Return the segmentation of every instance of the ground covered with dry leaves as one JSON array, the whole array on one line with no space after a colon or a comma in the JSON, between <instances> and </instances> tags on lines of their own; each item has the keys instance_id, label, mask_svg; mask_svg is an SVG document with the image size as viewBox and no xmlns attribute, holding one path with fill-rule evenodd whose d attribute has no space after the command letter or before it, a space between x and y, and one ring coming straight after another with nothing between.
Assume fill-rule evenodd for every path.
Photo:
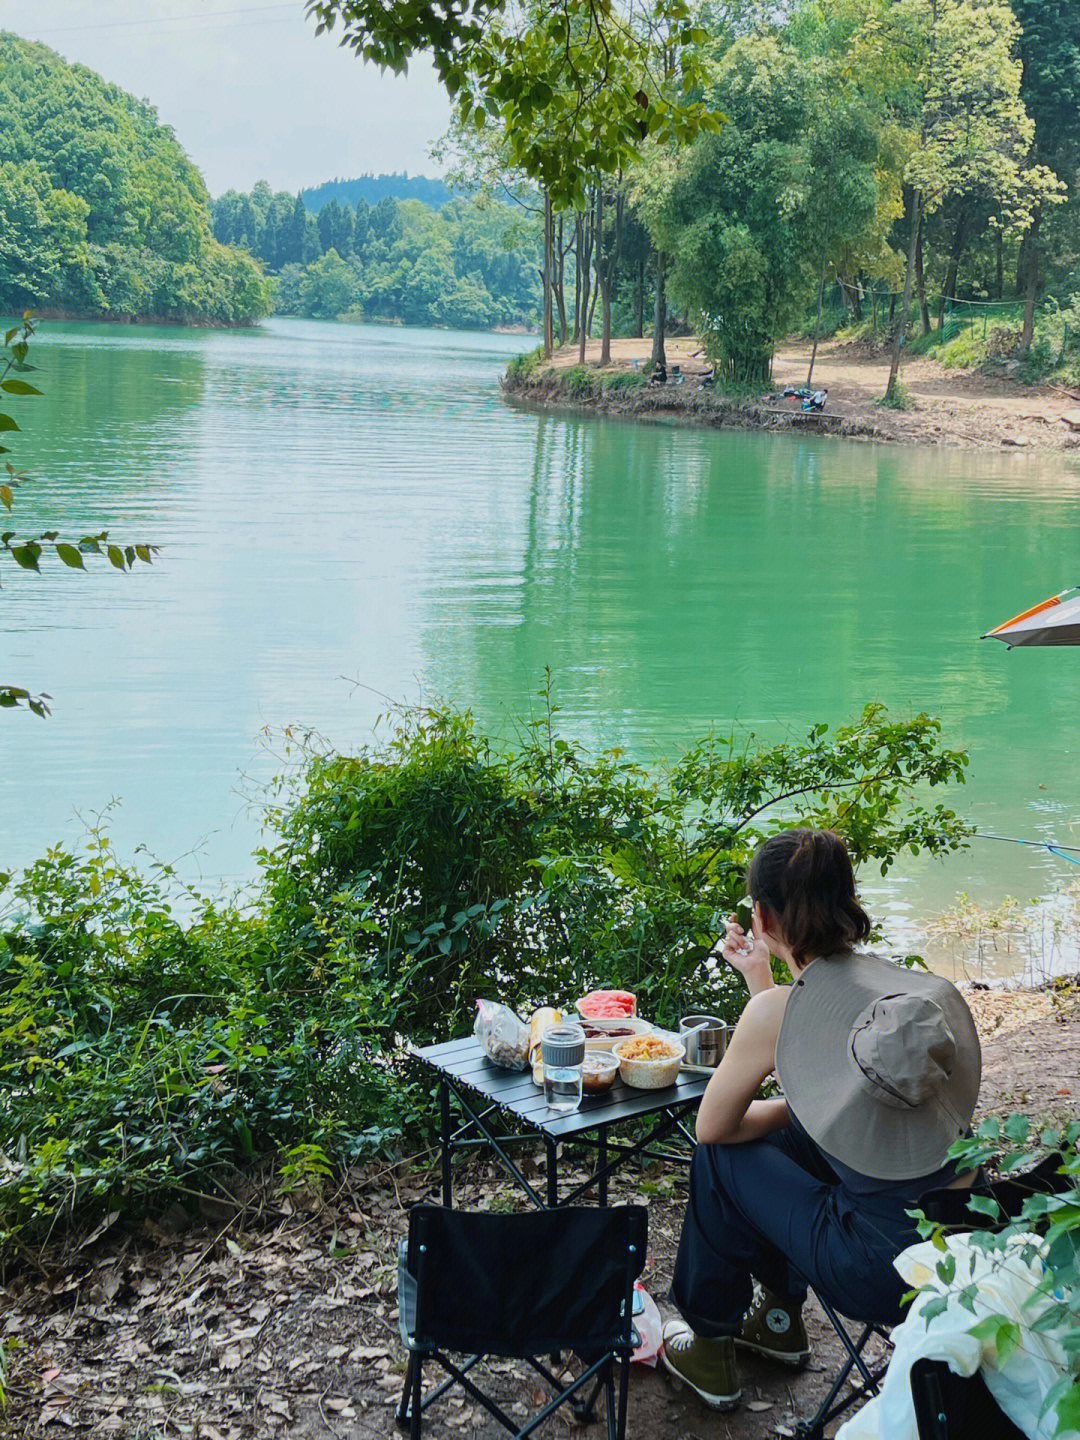
<instances>
[{"instance_id":1,"label":"ground covered with dry leaves","mask_svg":"<svg viewBox=\"0 0 1080 1440\"><path fill-rule=\"evenodd\" d=\"M208 1440L370 1440L391 1435L405 1365L397 1327L395 1255L411 1203L439 1195L435 1171L416 1163L353 1171L339 1189L266 1198L265 1190L171 1209L160 1221L129 1227L117 1222L6 1276L0 1292L0 1334L13 1339L8 1409L0 1424L3 1440L59 1440L65 1436ZM970 996L984 1040L983 1113L1075 1114L1080 1093L1080 1010L1073 991L1050 992L975 991ZM808 1316L814 1354L808 1370L795 1375L755 1362L743 1366L743 1407L729 1415L713 1415L690 1392L676 1389L661 1372L633 1367L629 1435L635 1440L742 1440L791 1434L794 1416L810 1413L840 1360L839 1346L818 1314ZM650 1254L644 1283L667 1314L666 1296L685 1194L684 1173L655 1167L625 1176L612 1198L650 1207ZM457 1400L431 1412L431 1436L490 1440L504 1432L469 1400ZM541 1401L539 1382L508 1361L488 1366L488 1379L511 1413L521 1415ZM477 1166L461 1178L459 1203L476 1208L511 1208L517 1197L493 1169ZM578 1428L568 1416L547 1422L539 1436L600 1436L603 1427ZM542 1149L530 1164L541 1173Z\"/></svg>"}]
</instances>

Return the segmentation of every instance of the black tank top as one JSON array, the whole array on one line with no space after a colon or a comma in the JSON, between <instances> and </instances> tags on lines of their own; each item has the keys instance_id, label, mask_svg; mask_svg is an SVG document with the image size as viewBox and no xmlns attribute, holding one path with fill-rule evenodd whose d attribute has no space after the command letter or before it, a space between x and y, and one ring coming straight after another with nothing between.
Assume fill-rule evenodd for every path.
<instances>
[{"instance_id":1,"label":"black tank top","mask_svg":"<svg viewBox=\"0 0 1080 1440\"><path fill-rule=\"evenodd\" d=\"M912 1202L930 1191L946 1187L956 1178L958 1172L955 1162L949 1162L927 1175L904 1180L883 1180L865 1175L845 1165L824 1151L809 1135L792 1110L791 1113L792 1124L822 1155L846 1191L853 1196L886 1198L892 1200Z\"/></svg>"}]
</instances>

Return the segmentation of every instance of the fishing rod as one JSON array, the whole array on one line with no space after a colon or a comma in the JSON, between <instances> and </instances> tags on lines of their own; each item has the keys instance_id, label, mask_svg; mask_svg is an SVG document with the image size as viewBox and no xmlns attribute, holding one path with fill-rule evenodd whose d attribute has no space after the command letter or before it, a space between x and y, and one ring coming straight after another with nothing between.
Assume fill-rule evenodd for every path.
<instances>
[{"instance_id":1,"label":"fishing rod","mask_svg":"<svg viewBox=\"0 0 1080 1440\"><path fill-rule=\"evenodd\" d=\"M974 831L973 837L1036 848L1041 848L1058 857L1076 865L1080 865L1080 847L1073 847L1057 844L1053 842L1031 840L999 835L988 832Z\"/></svg>"}]
</instances>

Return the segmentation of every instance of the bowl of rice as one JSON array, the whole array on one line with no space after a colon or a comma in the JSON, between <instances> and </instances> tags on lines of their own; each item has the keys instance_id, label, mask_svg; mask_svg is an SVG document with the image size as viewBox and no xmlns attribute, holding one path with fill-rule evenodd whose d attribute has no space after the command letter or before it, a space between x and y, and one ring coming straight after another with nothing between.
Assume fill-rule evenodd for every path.
<instances>
[{"instance_id":1,"label":"bowl of rice","mask_svg":"<svg viewBox=\"0 0 1080 1440\"><path fill-rule=\"evenodd\" d=\"M630 1087L646 1089L660 1089L675 1084L684 1054L684 1045L673 1037L654 1034L639 1035L619 1042L611 1048L620 1062L619 1071L621 1080Z\"/></svg>"}]
</instances>

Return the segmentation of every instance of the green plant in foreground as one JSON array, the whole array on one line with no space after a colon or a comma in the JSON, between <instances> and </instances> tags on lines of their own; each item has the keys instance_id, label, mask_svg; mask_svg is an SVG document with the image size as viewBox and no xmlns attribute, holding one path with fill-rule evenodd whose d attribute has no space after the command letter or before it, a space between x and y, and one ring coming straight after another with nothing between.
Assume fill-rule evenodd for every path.
<instances>
[{"instance_id":1,"label":"green plant in foreground","mask_svg":"<svg viewBox=\"0 0 1080 1440\"><path fill-rule=\"evenodd\" d=\"M8 883L0 941L0 1241L16 1247L112 1210L137 1213L234 1183L235 1174L275 1160L286 1185L319 1183L329 1169L380 1153L397 1156L428 1144L434 1119L430 1096L403 1042L445 1038L471 1027L476 997L496 995L523 1011L606 982L637 991L643 1010L671 1023L692 1007L734 1018L746 1000L741 981L705 957L744 887L745 864L761 836L798 821L833 826L846 834L856 861L886 870L902 851L944 853L963 844L967 829L951 810L921 798L934 787L963 781L966 756L941 745L939 722L925 715L895 722L877 705L835 732L819 724L804 740L763 747L750 734L707 735L672 764L645 769L616 750L594 754L561 736L547 691L542 714L521 724L512 750L477 731L470 713L443 706L403 711L390 735L355 755L304 753L304 768L267 815L273 840L259 855L262 882L246 909L216 905L192 891L181 894L185 919L173 912L178 882L167 866L142 871L119 860L105 835L92 831L80 854L57 846Z\"/></svg>"},{"instance_id":2,"label":"green plant in foreground","mask_svg":"<svg viewBox=\"0 0 1080 1440\"><path fill-rule=\"evenodd\" d=\"M1080 1137L1080 1121L1040 1125L1025 1115L1015 1114L1000 1122L995 1116L983 1120L973 1136L955 1143L950 1153L968 1169L988 1165L1007 1175L1022 1172L1049 1155L1061 1160L1056 1173L1064 1178L1058 1194L1029 1193L1016 1217L1006 1220L996 1200L986 1195L973 1195L967 1205L972 1214L971 1246L988 1258L993 1267L1035 1263L1042 1275L1026 1302L1032 1317L1029 1328L1047 1335L1062 1353L1061 1375L1044 1400L1040 1415L1056 1412L1057 1433L1080 1429ZM943 1226L921 1219L919 1232L943 1253L936 1270L938 1284L922 1287L913 1297L926 1296L917 1311L928 1322L954 1303L974 1315L980 1287L972 1280L976 1266L972 1257L969 1275L957 1274L956 1258L948 1248ZM970 1327L970 1333L993 1347L1002 1366L1022 1342L1022 1331L1014 1319L998 1313L983 1316ZM981 1219L996 1228L978 1228Z\"/></svg>"}]
</instances>

